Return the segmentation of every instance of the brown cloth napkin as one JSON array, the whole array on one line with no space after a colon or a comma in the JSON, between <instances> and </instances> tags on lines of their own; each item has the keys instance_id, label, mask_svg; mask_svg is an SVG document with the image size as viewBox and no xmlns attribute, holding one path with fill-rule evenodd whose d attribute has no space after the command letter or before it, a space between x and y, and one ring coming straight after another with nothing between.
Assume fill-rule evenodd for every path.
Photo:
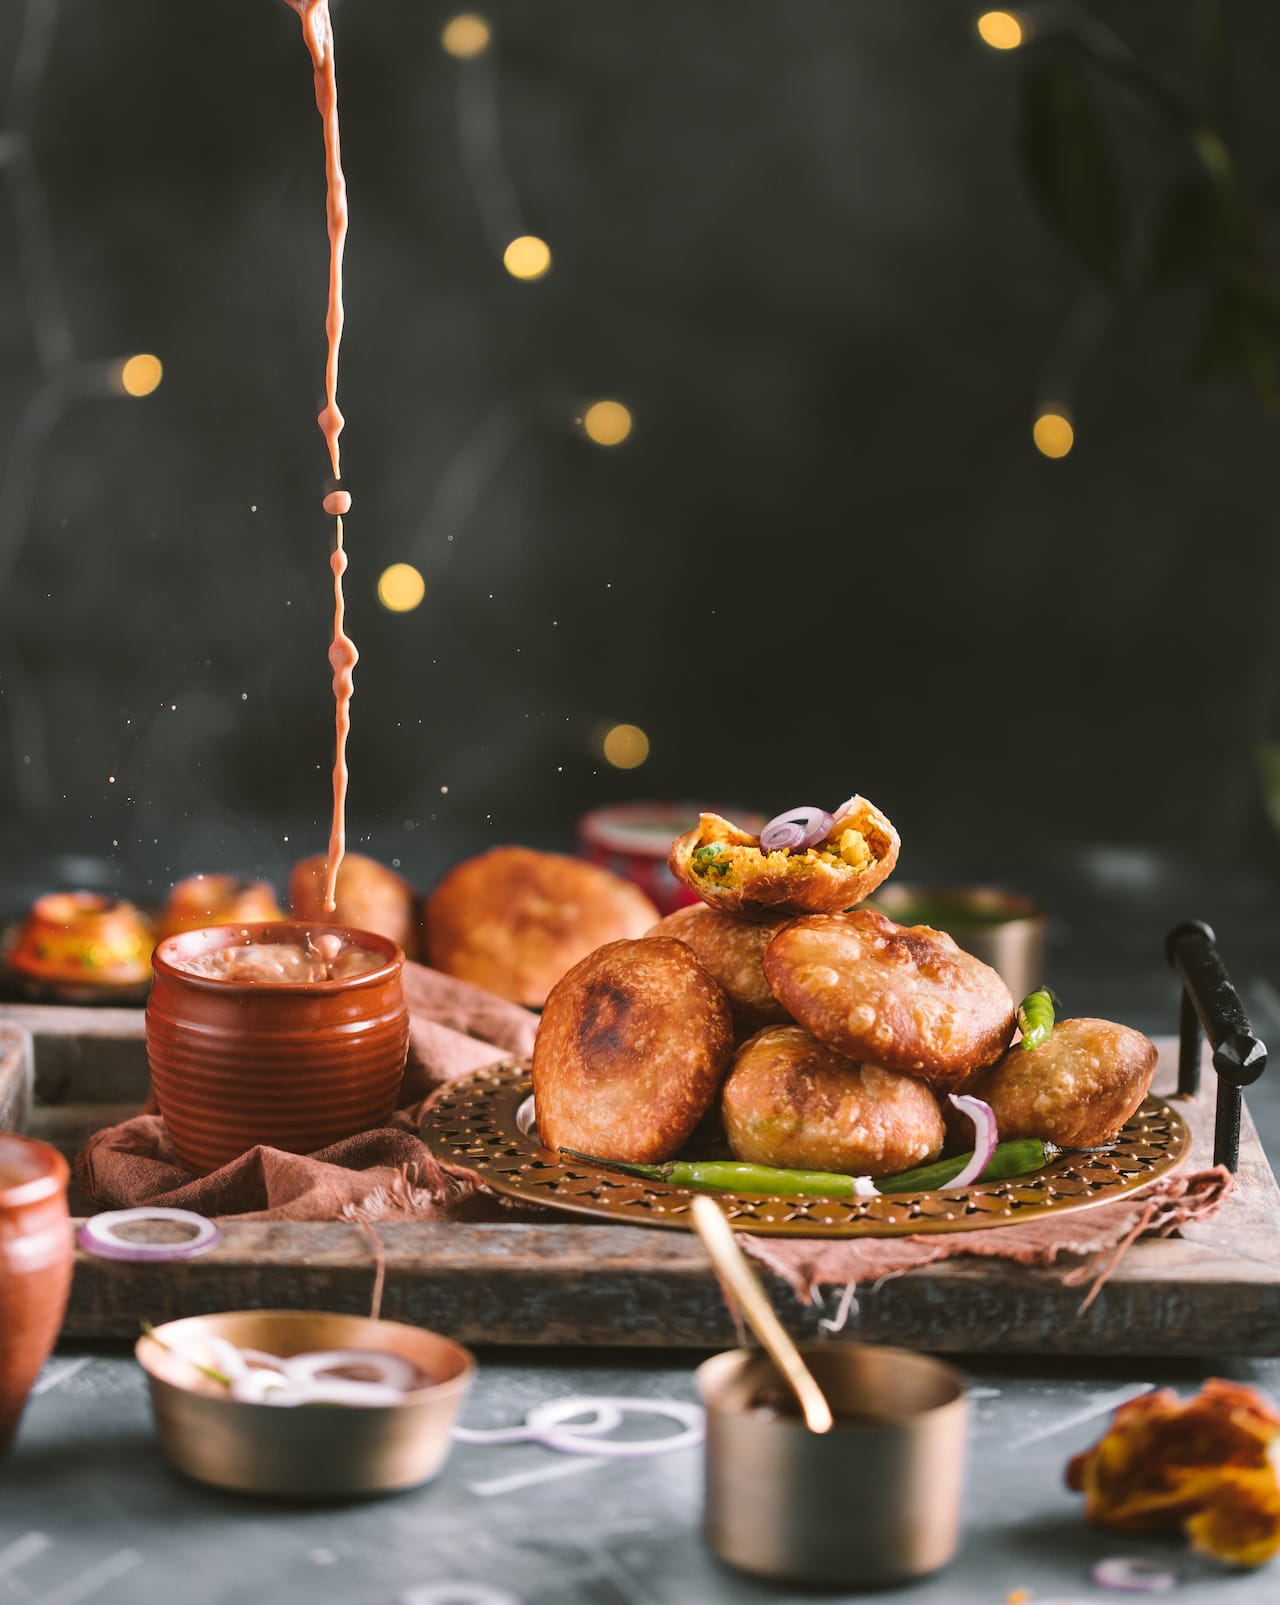
<instances>
[{"instance_id":1,"label":"brown cloth napkin","mask_svg":"<svg viewBox=\"0 0 1280 1605\"><path fill-rule=\"evenodd\" d=\"M308 1156L259 1145L208 1176L195 1177L180 1164L169 1143L161 1117L150 1111L95 1134L75 1162L78 1182L102 1208L153 1206L185 1208L210 1216L234 1215L240 1219L312 1221L342 1218L446 1220L510 1218L500 1204L466 1180L446 1175L416 1134L421 1105L433 1090L478 1068L530 1054L537 1021L528 1011L484 990L418 964L406 963L403 980L410 1017L409 1055L397 1113L386 1127L361 1133Z\"/></svg>"},{"instance_id":2,"label":"brown cloth napkin","mask_svg":"<svg viewBox=\"0 0 1280 1605\"><path fill-rule=\"evenodd\" d=\"M960 1233L889 1238L823 1239L768 1238L745 1235L738 1240L753 1257L786 1280L801 1300L815 1302L815 1294L824 1286L856 1287L961 1254L1008 1259L1025 1265L1046 1266L1068 1256L1086 1261L1065 1271L1064 1285L1091 1284L1081 1310L1088 1306L1134 1241L1144 1235L1169 1235L1188 1220L1202 1221L1217 1213L1236 1180L1222 1165L1205 1170L1165 1175L1135 1194L1064 1217L1049 1217L1016 1225Z\"/></svg>"}]
</instances>

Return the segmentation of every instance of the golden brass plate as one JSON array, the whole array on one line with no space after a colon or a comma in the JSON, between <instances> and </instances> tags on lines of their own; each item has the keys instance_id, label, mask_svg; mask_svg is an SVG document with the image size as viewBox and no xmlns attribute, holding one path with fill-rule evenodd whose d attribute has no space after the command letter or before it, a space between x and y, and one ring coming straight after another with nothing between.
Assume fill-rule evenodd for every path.
<instances>
[{"instance_id":1,"label":"golden brass plate","mask_svg":"<svg viewBox=\"0 0 1280 1605\"><path fill-rule=\"evenodd\" d=\"M835 1199L716 1192L734 1226L758 1234L812 1237L892 1236L985 1229L1073 1212L1124 1197L1174 1168L1189 1149L1190 1134L1179 1114L1160 1098L1148 1097L1106 1152L1061 1156L1038 1171L1009 1181L982 1183L963 1189ZM690 1230L690 1190L659 1182L648 1182L572 1160L543 1147L521 1112L532 1091L527 1062L481 1070L442 1089L423 1116L421 1138L445 1166L472 1173L497 1191L529 1203L595 1218Z\"/></svg>"}]
</instances>

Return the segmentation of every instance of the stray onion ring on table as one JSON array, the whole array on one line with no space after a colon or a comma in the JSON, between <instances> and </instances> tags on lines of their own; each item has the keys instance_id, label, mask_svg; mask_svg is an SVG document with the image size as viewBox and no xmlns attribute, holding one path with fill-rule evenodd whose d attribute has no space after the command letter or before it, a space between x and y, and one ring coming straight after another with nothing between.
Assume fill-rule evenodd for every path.
<instances>
[{"instance_id":1,"label":"stray onion ring on table","mask_svg":"<svg viewBox=\"0 0 1280 1605\"><path fill-rule=\"evenodd\" d=\"M188 1258L205 1253L216 1245L222 1235L220 1228L211 1220L192 1211L154 1206L141 1206L136 1208L102 1212L85 1220L77 1232L77 1242L81 1249L100 1258L157 1263ZM154 1242L136 1241L117 1235L117 1229L124 1224L162 1222L185 1225L194 1229L194 1235L189 1239L176 1242Z\"/></svg>"}]
</instances>

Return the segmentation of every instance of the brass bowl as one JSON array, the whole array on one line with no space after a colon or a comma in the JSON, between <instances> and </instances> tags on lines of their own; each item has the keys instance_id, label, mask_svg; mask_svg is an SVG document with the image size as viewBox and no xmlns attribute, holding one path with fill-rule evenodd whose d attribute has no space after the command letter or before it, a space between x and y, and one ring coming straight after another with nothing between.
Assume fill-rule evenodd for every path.
<instances>
[{"instance_id":1,"label":"brass bowl","mask_svg":"<svg viewBox=\"0 0 1280 1605\"><path fill-rule=\"evenodd\" d=\"M174 1468L195 1480L221 1488L268 1497L353 1498L415 1487L436 1475L447 1456L453 1424L476 1367L472 1353L444 1336L401 1323L333 1313L254 1309L168 1321L137 1341L135 1352L148 1377L161 1447ZM306 1351L357 1348L387 1351L406 1358L434 1381L405 1395L403 1404L369 1407L280 1407L236 1401L193 1371L192 1365L159 1345L203 1336L217 1335L237 1345L285 1357Z\"/></svg>"},{"instance_id":2,"label":"brass bowl","mask_svg":"<svg viewBox=\"0 0 1280 1605\"><path fill-rule=\"evenodd\" d=\"M718 1354L698 1367L697 1381L706 1410L705 1479L705 1535L710 1546L724 1561L742 1570L782 1582L859 1589L896 1584L927 1575L949 1562L957 1546L965 1455L967 1405L962 1377L949 1366L899 1348L830 1341L801 1350L837 1419L828 1434L811 1433L799 1414L755 1407L761 1388L785 1399L789 1391L769 1358L757 1350L738 1349Z\"/></svg>"},{"instance_id":3,"label":"brass bowl","mask_svg":"<svg viewBox=\"0 0 1280 1605\"><path fill-rule=\"evenodd\" d=\"M900 925L925 924L951 935L959 947L998 971L1016 1002L1043 984L1046 916L1039 906L1025 896L990 887L968 886L935 887L893 883L878 890L866 904Z\"/></svg>"}]
</instances>

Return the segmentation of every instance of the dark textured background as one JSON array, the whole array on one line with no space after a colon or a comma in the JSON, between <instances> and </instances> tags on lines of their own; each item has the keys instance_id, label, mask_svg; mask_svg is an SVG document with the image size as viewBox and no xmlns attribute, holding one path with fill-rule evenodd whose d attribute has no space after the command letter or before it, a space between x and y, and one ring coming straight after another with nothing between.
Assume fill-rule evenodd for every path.
<instances>
[{"instance_id":1,"label":"dark textured background","mask_svg":"<svg viewBox=\"0 0 1280 1605\"><path fill-rule=\"evenodd\" d=\"M896 819L911 854L962 878L1010 853L1028 862L1080 840L1157 851L1187 864L1276 863L1253 785L1250 744L1279 717L1275 428L1244 394L1184 382L1194 317L1186 295L1119 305L1075 384L1076 452L1053 464L1032 449L1029 424L1083 276L1034 212L1017 160L1019 61L981 47L966 3L826 0L598 6L582 0L492 4L495 49L471 67L439 49L450 8L413 0L347 0L335 9L351 222L343 380L351 629L361 649L352 741L351 838L425 883L461 853L504 838L564 843L585 806L629 796L712 796L766 809L866 791ZM0 757L0 814L10 857L61 848L106 856L138 884L212 868L270 872L324 841L330 755L328 525L319 407L325 263L320 131L296 19L279 0L63 0L31 127L37 186L8 183L0 216ZM166 378L153 398L73 401L31 450L30 413L42 391L31 296L65 306L77 361L158 352ZM1275 174L1280 16L1272 3L1234 6L1244 146ZM1104 8L1155 64L1194 83L1190 7L1133 2ZM488 73L517 213L463 170L458 113L485 121ZM1107 100L1135 190L1172 161L1140 110ZM612 451L586 442L573 421L594 396L622 398L636 417L632 438ZM541 283L514 282L499 261L508 222L548 238L555 268ZM599 730L620 720L650 733L650 762L623 775L597 758ZM400 559L424 570L425 605L393 617L375 600L377 574ZM57 268L24 273L15 213L44 202ZM25 6L0 7L0 92L18 49Z\"/></svg>"}]
</instances>

